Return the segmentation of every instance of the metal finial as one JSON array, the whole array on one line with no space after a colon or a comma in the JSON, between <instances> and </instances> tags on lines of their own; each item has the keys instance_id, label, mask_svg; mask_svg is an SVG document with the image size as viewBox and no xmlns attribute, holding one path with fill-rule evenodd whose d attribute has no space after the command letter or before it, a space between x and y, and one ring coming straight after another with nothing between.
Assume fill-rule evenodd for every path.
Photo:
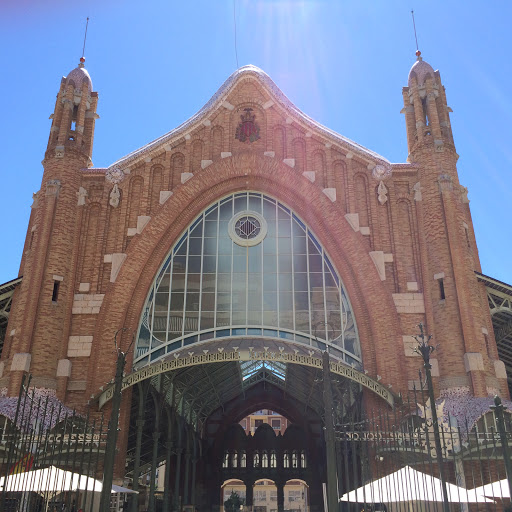
<instances>
[{"instance_id":1,"label":"metal finial","mask_svg":"<svg viewBox=\"0 0 512 512\"><path fill-rule=\"evenodd\" d=\"M420 58L421 52L419 49L417 37L417 34L415 24L414 12L415 11L411 10L412 19L413 23L414 32L416 44L416 56Z\"/></svg>"},{"instance_id":2,"label":"metal finial","mask_svg":"<svg viewBox=\"0 0 512 512\"><path fill-rule=\"evenodd\" d=\"M87 17L86 22L86 26L85 30L83 48L82 55L80 59L80 64L81 62L82 66L85 61L85 57L84 57L86 41L89 18L90 17Z\"/></svg>"}]
</instances>

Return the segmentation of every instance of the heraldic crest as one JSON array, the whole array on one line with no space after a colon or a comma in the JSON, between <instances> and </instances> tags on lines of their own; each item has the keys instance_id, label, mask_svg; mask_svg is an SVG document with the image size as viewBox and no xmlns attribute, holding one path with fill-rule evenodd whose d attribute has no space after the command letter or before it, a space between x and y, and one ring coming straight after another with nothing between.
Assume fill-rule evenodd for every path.
<instances>
[{"instance_id":1,"label":"heraldic crest","mask_svg":"<svg viewBox=\"0 0 512 512\"><path fill-rule=\"evenodd\" d=\"M258 125L255 121L255 114L252 114L253 108L245 108L244 111L245 113L241 115L241 121L236 129L235 138L242 142L254 142L260 138L259 131L260 129Z\"/></svg>"}]
</instances>

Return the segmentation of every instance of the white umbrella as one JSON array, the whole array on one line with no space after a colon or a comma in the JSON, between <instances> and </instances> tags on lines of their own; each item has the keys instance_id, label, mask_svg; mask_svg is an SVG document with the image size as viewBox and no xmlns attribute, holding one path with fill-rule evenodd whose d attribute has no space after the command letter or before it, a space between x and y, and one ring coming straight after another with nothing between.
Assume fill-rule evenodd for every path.
<instances>
[{"instance_id":1,"label":"white umbrella","mask_svg":"<svg viewBox=\"0 0 512 512\"><path fill-rule=\"evenodd\" d=\"M431 502L443 502L441 481L437 478L415 470L408 466L348 493L341 497L340 501L364 503L386 503L420 501ZM447 482L448 501L452 503L476 503L493 502L473 490L469 490Z\"/></svg>"},{"instance_id":2,"label":"white umbrella","mask_svg":"<svg viewBox=\"0 0 512 512\"><path fill-rule=\"evenodd\" d=\"M78 491L86 491L101 492L103 487L102 482L86 475L83 475L60 469L54 466L31 471L9 475L5 484L5 477L0 478L0 490L4 490L4 484L7 492L35 492L42 495L45 498L47 507L50 499L63 492ZM137 492L122 487L113 485L111 493L126 493Z\"/></svg>"},{"instance_id":3,"label":"white umbrella","mask_svg":"<svg viewBox=\"0 0 512 512\"><path fill-rule=\"evenodd\" d=\"M510 491L507 478L502 480L498 481L481 486L472 490L479 494L493 498L498 498L502 499L507 498L511 499Z\"/></svg>"}]
</instances>

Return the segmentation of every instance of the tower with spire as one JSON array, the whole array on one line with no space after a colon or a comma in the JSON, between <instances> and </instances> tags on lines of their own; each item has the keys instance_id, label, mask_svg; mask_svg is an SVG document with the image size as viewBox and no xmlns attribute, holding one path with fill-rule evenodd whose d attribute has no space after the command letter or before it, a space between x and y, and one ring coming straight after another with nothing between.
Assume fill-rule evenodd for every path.
<instances>
[{"instance_id":1,"label":"tower with spire","mask_svg":"<svg viewBox=\"0 0 512 512\"><path fill-rule=\"evenodd\" d=\"M76 276L79 227L83 208L86 202L86 192L81 186L81 172L92 166L92 154L98 95L94 92L91 78L84 65L86 58L82 57L77 67L61 80L54 111L50 117L52 123L46 152L42 162L44 170L40 189L35 195L20 270L23 280L16 299L18 304L10 321L10 336L6 341L10 366L4 368L4 374L10 372L8 394L17 395L23 372L29 371L34 374L34 385L43 388L57 388L58 394L63 395L72 366L67 357L67 343L71 328L71 316Z\"/></svg>"},{"instance_id":2,"label":"tower with spire","mask_svg":"<svg viewBox=\"0 0 512 512\"><path fill-rule=\"evenodd\" d=\"M416 53L417 59L409 72L408 86L403 88L403 97L409 162L417 167L418 181L414 188L418 216L425 296L425 312L429 330L439 344L439 375L437 382L440 394L460 393L477 397L486 397L501 389L496 376L504 377L504 365L498 358L496 344L489 341L493 331L488 313L485 286L478 281L475 271L481 272L466 188L460 184L457 168L458 156L455 149L450 120L451 109L448 105L440 73L423 60L419 49Z\"/></svg>"}]
</instances>

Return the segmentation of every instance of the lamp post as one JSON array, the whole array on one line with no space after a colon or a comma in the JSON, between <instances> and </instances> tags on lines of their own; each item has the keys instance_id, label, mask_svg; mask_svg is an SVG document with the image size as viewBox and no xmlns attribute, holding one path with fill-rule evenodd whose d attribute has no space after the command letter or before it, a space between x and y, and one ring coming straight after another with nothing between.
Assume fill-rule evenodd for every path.
<instances>
[{"instance_id":1,"label":"lamp post","mask_svg":"<svg viewBox=\"0 0 512 512\"><path fill-rule=\"evenodd\" d=\"M433 429L436 453L442 490L443 500L443 512L450 512L446 482L443 464L443 459L438 420L435 402L434 392L431 373L430 355L434 352L435 347L429 344L433 335L425 335L422 322L419 324L420 334L414 337L418 344L414 351L422 356L426 375L427 389L429 395L432 417Z\"/></svg>"},{"instance_id":2,"label":"lamp post","mask_svg":"<svg viewBox=\"0 0 512 512\"><path fill-rule=\"evenodd\" d=\"M114 344L117 355L116 372L114 380L114 390L112 398L112 409L108 432L107 433L106 448L104 460L103 477L103 485L100 500L99 511L106 511L110 510L110 502L117 440L119 413L122 395L122 385L123 375L127 354L134 342L134 336L132 336L132 340L126 352L123 352L117 342L117 337L119 333L129 331L127 328L122 328L116 331L114 338Z\"/></svg>"}]
</instances>

